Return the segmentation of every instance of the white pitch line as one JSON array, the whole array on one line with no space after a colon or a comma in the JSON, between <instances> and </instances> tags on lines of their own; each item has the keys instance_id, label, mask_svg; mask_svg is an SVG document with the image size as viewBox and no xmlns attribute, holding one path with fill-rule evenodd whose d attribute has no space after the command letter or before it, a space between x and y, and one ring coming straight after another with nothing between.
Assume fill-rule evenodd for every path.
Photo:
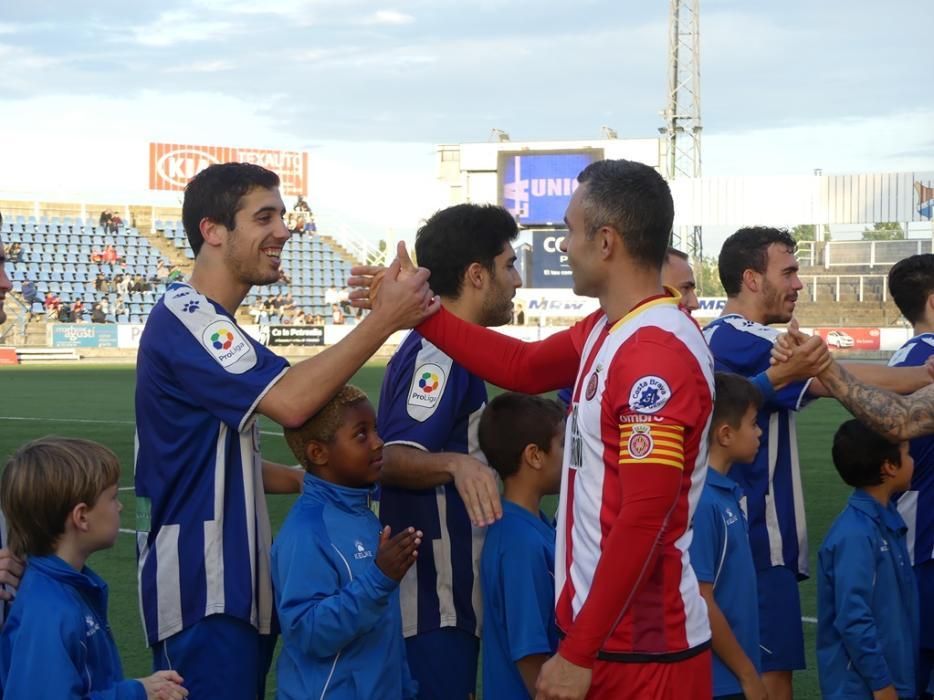
<instances>
[{"instance_id":1,"label":"white pitch line","mask_svg":"<svg viewBox=\"0 0 934 700\"><path fill-rule=\"evenodd\" d=\"M119 532L123 534L130 534L134 535L137 534L135 530L121 528L120 527Z\"/></svg>"},{"instance_id":2,"label":"white pitch line","mask_svg":"<svg viewBox=\"0 0 934 700\"><path fill-rule=\"evenodd\" d=\"M811 624L817 624L818 621L817 618L811 617L803 616L801 621Z\"/></svg>"},{"instance_id":3,"label":"white pitch line","mask_svg":"<svg viewBox=\"0 0 934 700\"><path fill-rule=\"evenodd\" d=\"M119 425L135 425L134 421L105 420L97 419L67 418L32 417L21 416L0 416L0 421L4 420L9 421L33 422L67 423L86 424ZM259 434L270 436L282 436L282 432L272 431L265 431L261 430Z\"/></svg>"}]
</instances>

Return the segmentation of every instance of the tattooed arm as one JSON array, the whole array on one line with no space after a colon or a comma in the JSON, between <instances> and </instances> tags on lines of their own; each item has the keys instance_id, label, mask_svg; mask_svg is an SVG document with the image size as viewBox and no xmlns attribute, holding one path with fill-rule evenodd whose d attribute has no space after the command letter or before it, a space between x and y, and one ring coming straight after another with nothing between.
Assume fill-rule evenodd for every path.
<instances>
[{"instance_id":1,"label":"tattooed arm","mask_svg":"<svg viewBox=\"0 0 934 700\"><path fill-rule=\"evenodd\" d=\"M900 441L934 433L934 383L905 396L871 386L860 381L838 362L833 362L831 366L818 377L822 383L853 415L874 430L893 440Z\"/></svg>"}]
</instances>

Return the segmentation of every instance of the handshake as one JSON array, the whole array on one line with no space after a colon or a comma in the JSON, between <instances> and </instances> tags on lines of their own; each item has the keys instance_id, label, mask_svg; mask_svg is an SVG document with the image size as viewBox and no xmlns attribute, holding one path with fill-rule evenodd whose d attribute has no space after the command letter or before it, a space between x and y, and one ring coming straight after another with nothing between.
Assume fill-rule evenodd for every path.
<instances>
[{"instance_id":1,"label":"handshake","mask_svg":"<svg viewBox=\"0 0 934 700\"><path fill-rule=\"evenodd\" d=\"M778 390L791 383L820 375L830 369L835 364L828 347L820 335L809 336L801 331L797 319L792 319L785 333L780 334L774 344L771 353L771 366L767 373L774 388Z\"/></svg>"}]
</instances>

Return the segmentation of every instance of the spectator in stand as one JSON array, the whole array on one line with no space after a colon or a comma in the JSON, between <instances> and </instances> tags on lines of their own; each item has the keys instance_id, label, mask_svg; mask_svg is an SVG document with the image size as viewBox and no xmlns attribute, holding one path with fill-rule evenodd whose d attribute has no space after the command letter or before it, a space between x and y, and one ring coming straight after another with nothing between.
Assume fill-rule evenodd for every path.
<instances>
[{"instance_id":1,"label":"spectator in stand","mask_svg":"<svg viewBox=\"0 0 934 700\"><path fill-rule=\"evenodd\" d=\"M306 219L306 223L305 228L307 232L312 233L317 231L316 225L313 214L309 209Z\"/></svg>"},{"instance_id":2,"label":"spectator in stand","mask_svg":"<svg viewBox=\"0 0 934 700\"><path fill-rule=\"evenodd\" d=\"M95 291L100 292L102 291L103 286L105 278L102 272L98 272L96 276L94 281L94 285Z\"/></svg>"},{"instance_id":3,"label":"spectator in stand","mask_svg":"<svg viewBox=\"0 0 934 700\"><path fill-rule=\"evenodd\" d=\"M100 306L103 313L105 317L109 316L111 311L109 301L107 297L103 297L100 302Z\"/></svg>"},{"instance_id":4,"label":"spectator in stand","mask_svg":"<svg viewBox=\"0 0 934 700\"><path fill-rule=\"evenodd\" d=\"M283 298L283 302L282 307L288 309L295 309L296 307L292 293L291 292L286 294Z\"/></svg>"},{"instance_id":5,"label":"spectator in stand","mask_svg":"<svg viewBox=\"0 0 934 700\"><path fill-rule=\"evenodd\" d=\"M311 325L320 326L324 325L324 321L323 317L319 314L315 314L312 318Z\"/></svg>"},{"instance_id":6,"label":"spectator in stand","mask_svg":"<svg viewBox=\"0 0 934 700\"><path fill-rule=\"evenodd\" d=\"M112 216L111 221L111 231L114 233L118 233L120 228L123 226L123 221L119 214L115 212Z\"/></svg>"},{"instance_id":7,"label":"spectator in stand","mask_svg":"<svg viewBox=\"0 0 934 700\"><path fill-rule=\"evenodd\" d=\"M82 299L78 298L73 303L71 307L71 311L73 318L73 322L78 323L83 323L85 319L84 320L85 307Z\"/></svg>"},{"instance_id":8,"label":"spectator in stand","mask_svg":"<svg viewBox=\"0 0 934 700\"><path fill-rule=\"evenodd\" d=\"M336 325L343 325L345 322L345 318L344 313L339 304L332 304L332 323Z\"/></svg>"},{"instance_id":9,"label":"spectator in stand","mask_svg":"<svg viewBox=\"0 0 934 700\"><path fill-rule=\"evenodd\" d=\"M31 309L32 304L38 300L38 292L33 282L27 279L22 284L21 291L21 295L23 299Z\"/></svg>"},{"instance_id":10,"label":"spectator in stand","mask_svg":"<svg viewBox=\"0 0 934 700\"><path fill-rule=\"evenodd\" d=\"M105 230L109 230L109 227L112 216L111 212L109 210L105 210L100 214L99 221L99 227Z\"/></svg>"},{"instance_id":11,"label":"spectator in stand","mask_svg":"<svg viewBox=\"0 0 934 700\"><path fill-rule=\"evenodd\" d=\"M20 262L22 258L22 246L18 241L10 244L6 252L7 262L14 263Z\"/></svg>"},{"instance_id":12,"label":"spectator in stand","mask_svg":"<svg viewBox=\"0 0 934 700\"><path fill-rule=\"evenodd\" d=\"M74 318L70 302L66 300L60 304L58 311L57 320L61 323L70 323L74 322Z\"/></svg>"},{"instance_id":13,"label":"spectator in stand","mask_svg":"<svg viewBox=\"0 0 934 700\"><path fill-rule=\"evenodd\" d=\"M280 269L279 276L279 281L284 284L291 285L292 281L291 277L286 273L284 269Z\"/></svg>"},{"instance_id":14,"label":"spectator in stand","mask_svg":"<svg viewBox=\"0 0 934 700\"><path fill-rule=\"evenodd\" d=\"M166 265L164 259L159 259L156 268L156 280L163 281L167 278L169 273L169 269Z\"/></svg>"},{"instance_id":15,"label":"spectator in stand","mask_svg":"<svg viewBox=\"0 0 934 700\"><path fill-rule=\"evenodd\" d=\"M151 291L152 287L151 283L142 275L138 275L139 283L139 291L144 292Z\"/></svg>"},{"instance_id":16,"label":"spectator in stand","mask_svg":"<svg viewBox=\"0 0 934 700\"><path fill-rule=\"evenodd\" d=\"M106 315L102 307L102 303L97 302L92 306L91 319L91 323L106 323Z\"/></svg>"},{"instance_id":17,"label":"spectator in stand","mask_svg":"<svg viewBox=\"0 0 934 700\"><path fill-rule=\"evenodd\" d=\"M97 248L93 248L90 257L90 262L98 264L103 261L103 255L102 251Z\"/></svg>"},{"instance_id":18,"label":"spectator in stand","mask_svg":"<svg viewBox=\"0 0 934 700\"><path fill-rule=\"evenodd\" d=\"M114 316L117 317L127 312L125 302L125 298L119 294L116 299L113 311Z\"/></svg>"},{"instance_id":19,"label":"spectator in stand","mask_svg":"<svg viewBox=\"0 0 934 700\"><path fill-rule=\"evenodd\" d=\"M58 318L61 301L53 292L49 291L46 296L44 302L44 306L46 310L47 320L52 321L57 320Z\"/></svg>"},{"instance_id":20,"label":"spectator in stand","mask_svg":"<svg viewBox=\"0 0 934 700\"><path fill-rule=\"evenodd\" d=\"M293 234L298 234L300 235L305 233L305 228L306 222L304 217L300 215L295 217L290 230L291 230Z\"/></svg>"},{"instance_id":21,"label":"spectator in stand","mask_svg":"<svg viewBox=\"0 0 934 700\"><path fill-rule=\"evenodd\" d=\"M113 245L107 245L103 252L102 258L102 262L109 264L113 264L117 262L118 258L116 251Z\"/></svg>"},{"instance_id":22,"label":"spectator in stand","mask_svg":"<svg viewBox=\"0 0 934 700\"><path fill-rule=\"evenodd\" d=\"M114 283L112 280L110 275L106 275L101 283L101 287L100 291L105 294L111 293L114 289Z\"/></svg>"},{"instance_id":23,"label":"spectator in stand","mask_svg":"<svg viewBox=\"0 0 934 700\"><path fill-rule=\"evenodd\" d=\"M125 297L131 291L130 286L130 281L128 276L119 273L114 279L113 287L118 296Z\"/></svg>"},{"instance_id":24,"label":"spectator in stand","mask_svg":"<svg viewBox=\"0 0 934 700\"><path fill-rule=\"evenodd\" d=\"M307 202L302 195L299 195L294 206L293 207L293 211L298 212L302 212L311 213L311 209Z\"/></svg>"}]
</instances>

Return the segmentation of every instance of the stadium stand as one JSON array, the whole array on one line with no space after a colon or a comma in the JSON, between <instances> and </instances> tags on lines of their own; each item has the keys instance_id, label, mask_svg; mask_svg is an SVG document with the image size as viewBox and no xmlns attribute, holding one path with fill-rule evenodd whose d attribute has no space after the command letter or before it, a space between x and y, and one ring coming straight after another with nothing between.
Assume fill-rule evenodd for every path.
<instances>
[{"instance_id":1,"label":"stadium stand","mask_svg":"<svg viewBox=\"0 0 934 700\"><path fill-rule=\"evenodd\" d=\"M69 303L81 300L85 306L78 321L90 324L93 305L105 298L113 310L119 295L115 292L97 292L94 282L99 273L112 280L118 275L141 276L151 284L151 291L130 292L125 296L123 313L108 313L106 320L112 323L144 323L150 311L165 290L165 280L156 279L159 260L188 273L193 258L181 222L176 218L151 221L150 233L143 228L125 227L114 233L105 231L92 217L16 215L4 217L1 236L7 246L19 243L20 257L6 266L23 311L27 308L20 295L24 281L29 280L36 286L37 299L28 310L43 327L46 313L41 300L50 292ZM247 312L247 307L255 301L271 296L291 294L295 306L308 314L330 318L331 304L325 302L326 290L342 287L354 262L351 254L332 239L317 234L293 235L283 254L284 282L263 289L247 298L238 316L245 323L256 322ZM114 246L118 261L110 263L92 261L92 254L108 246ZM45 338L44 329L26 334L38 344ZM280 323L280 318L274 314L268 319L271 324Z\"/></svg>"}]
</instances>

